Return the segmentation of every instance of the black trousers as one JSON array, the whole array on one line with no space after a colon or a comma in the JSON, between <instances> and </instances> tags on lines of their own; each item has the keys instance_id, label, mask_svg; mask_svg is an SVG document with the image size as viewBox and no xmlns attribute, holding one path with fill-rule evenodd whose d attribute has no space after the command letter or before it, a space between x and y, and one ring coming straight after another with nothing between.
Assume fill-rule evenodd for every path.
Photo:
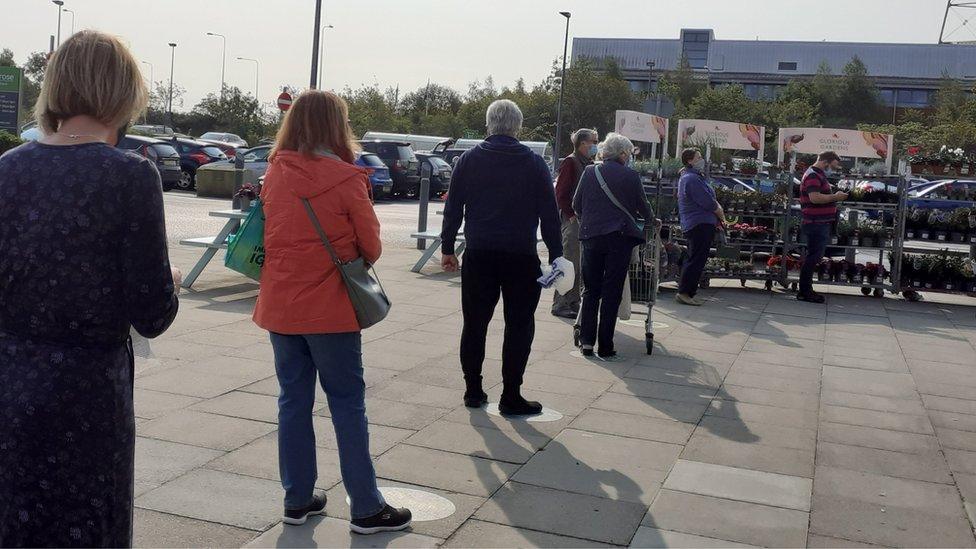
<instances>
[{"instance_id":1,"label":"black trousers","mask_svg":"<svg viewBox=\"0 0 976 549\"><path fill-rule=\"evenodd\" d=\"M613 339L618 312L621 302L623 288L633 249L638 244L634 238L615 233L591 238L582 242L582 269L583 283L580 325L580 340L583 345L594 345L598 343L600 354L614 351Z\"/></svg>"},{"instance_id":2,"label":"black trousers","mask_svg":"<svg viewBox=\"0 0 976 549\"><path fill-rule=\"evenodd\" d=\"M683 266L678 288L679 293L694 297L697 292L715 233L717 226L707 223L701 223L685 233L688 243L688 258Z\"/></svg>"},{"instance_id":3,"label":"black trousers","mask_svg":"<svg viewBox=\"0 0 976 549\"><path fill-rule=\"evenodd\" d=\"M802 225L801 229L807 240L806 252L799 277L799 295L807 295L813 294L813 273L825 254L831 232L831 223L810 223Z\"/></svg>"},{"instance_id":4,"label":"black trousers","mask_svg":"<svg viewBox=\"0 0 976 549\"><path fill-rule=\"evenodd\" d=\"M541 288L536 279L542 275L538 256L497 251L468 249L463 256L462 271L462 303L463 325L461 339L460 358L466 384L469 391L481 390L482 372L488 328L500 296L503 300L505 326L502 356L503 396L514 397L519 395L524 373L534 337L535 325L534 315L541 297Z\"/></svg>"}]
</instances>

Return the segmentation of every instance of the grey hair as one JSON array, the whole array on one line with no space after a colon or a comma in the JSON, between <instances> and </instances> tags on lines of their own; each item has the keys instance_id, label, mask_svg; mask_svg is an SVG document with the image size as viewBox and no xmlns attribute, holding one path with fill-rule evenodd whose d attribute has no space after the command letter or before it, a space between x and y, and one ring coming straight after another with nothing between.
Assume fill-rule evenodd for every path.
<instances>
[{"instance_id":1,"label":"grey hair","mask_svg":"<svg viewBox=\"0 0 976 549\"><path fill-rule=\"evenodd\" d=\"M486 112L486 122L488 135L505 135L513 137L517 137L521 129L523 121L523 115L517 104L510 100L504 99L500 99L491 103Z\"/></svg>"},{"instance_id":2,"label":"grey hair","mask_svg":"<svg viewBox=\"0 0 976 549\"><path fill-rule=\"evenodd\" d=\"M571 141L574 148L579 146L581 142L589 140L595 140L599 133L594 129L582 128L575 131L571 136Z\"/></svg>"},{"instance_id":3,"label":"grey hair","mask_svg":"<svg viewBox=\"0 0 976 549\"><path fill-rule=\"evenodd\" d=\"M604 141L599 145L599 149L604 160L617 159L622 153L633 154L634 146L630 139L618 133L611 132L606 135Z\"/></svg>"}]
</instances>

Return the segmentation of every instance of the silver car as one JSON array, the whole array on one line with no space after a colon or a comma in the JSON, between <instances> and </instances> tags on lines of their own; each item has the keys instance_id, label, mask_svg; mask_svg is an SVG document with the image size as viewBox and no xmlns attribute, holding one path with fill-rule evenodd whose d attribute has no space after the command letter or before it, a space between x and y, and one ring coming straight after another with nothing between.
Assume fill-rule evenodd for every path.
<instances>
[{"instance_id":1,"label":"silver car","mask_svg":"<svg viewBox=\"0 0 976 549\"><path fill-rule=\"evenodd\" d=\"M206 132L198 138L201 140L206 141L226 143L234 146L238 148L248 148L248 143L238 135L224 132Z\"/></svg>"},{"instance_id":2,"label":"silver car","mask_svg":"<svg viewBox=\"0 0 976 549\"><path fill-rule=\"evenodd\" d=\"M241 151L238 153L243 155L245 171L245 183L249 183L256 184L260 178L264 175L268 167L268 157L272 149L271 145L264 145ZM200 167L197 172L214 170L227 171L233 171L235 168L235 159L228 159L230 160L213 162Z\"/></svg>"}]
</instances>

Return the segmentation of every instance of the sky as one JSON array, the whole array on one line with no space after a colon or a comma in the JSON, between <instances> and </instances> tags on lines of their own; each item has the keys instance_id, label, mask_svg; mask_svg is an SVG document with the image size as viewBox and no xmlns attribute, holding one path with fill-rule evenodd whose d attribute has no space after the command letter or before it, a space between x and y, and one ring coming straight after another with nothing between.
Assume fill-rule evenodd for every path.
<instances>
[{"instance_id":1,"label":"sky","mask_svg":"<svg viewBox=\"0 0 976 549\"><path fill-rule=\"evenodd\" d=\"M557 12L571 11L570 38L581 37L677 38L681 28L713 28L717 39L806 40L937 43L946 5L945 0L614 0L323 0L323 23L335 26L324 32L324 87L334 89L366 85L399 86L402 93L424 86L428 79L465 92L469 82L491 76L498 86L510 85L523 76L529 85L543 79L562 52L565 21ZM153 64L153 79L169 82L171 41L177 43L173 81L187 89L183 111L220 88L222 41L206 32L226 34L226 82L253 93L256 64L235 59L248 56L259 60L259 95L262 102L273 102L283 86L307 87L310 75L315 0L65 0L65 7L74 11L75 29L90 28L116 34L129 44L138 60ZM2 27L0 47L12 49L19 64L33 51L48 50L49 36L56 33L58 10L50 0L0 0ZM949 16L950 40L976 40L976 10L953 9ZM62 40L70 34L72 15L62 14ZM972 25L961 25L969 17L973 17ZM151 69L143 64L147 80Z\"/></svg>"}]
</instances>

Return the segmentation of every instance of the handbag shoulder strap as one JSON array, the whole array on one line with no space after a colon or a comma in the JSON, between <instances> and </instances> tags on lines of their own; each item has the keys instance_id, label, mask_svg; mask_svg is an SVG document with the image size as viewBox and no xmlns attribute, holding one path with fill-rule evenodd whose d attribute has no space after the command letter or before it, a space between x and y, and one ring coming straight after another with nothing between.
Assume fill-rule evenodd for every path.
<instances>
[{"instance_id":1,"label":"handbag shoulder strap","mask_svg":"<svg viewBox=\"0 0 976 549\"><path fill-rule=\"evenodd\" d=\"M634 217L619 201L609 188L603 177L599 166L595 166L594 169L596 176L601 188L613 205L626 215L626 216L634 226L640 229L641 227Z\"/></svg>"},{"instance_id":2,"label":"handbag shoulder strap","mask_svg":"<svg viewBox=\"0 0 976 549\"><path fill-rule=\"evenodd\" d=\"M334 263L337 267L342 265L342 262L336 253L325 233L316 215L315 214L310 202L307 198L302 198L302 202L315 230L331 257Z\"/></svg>"}]
</instances>

